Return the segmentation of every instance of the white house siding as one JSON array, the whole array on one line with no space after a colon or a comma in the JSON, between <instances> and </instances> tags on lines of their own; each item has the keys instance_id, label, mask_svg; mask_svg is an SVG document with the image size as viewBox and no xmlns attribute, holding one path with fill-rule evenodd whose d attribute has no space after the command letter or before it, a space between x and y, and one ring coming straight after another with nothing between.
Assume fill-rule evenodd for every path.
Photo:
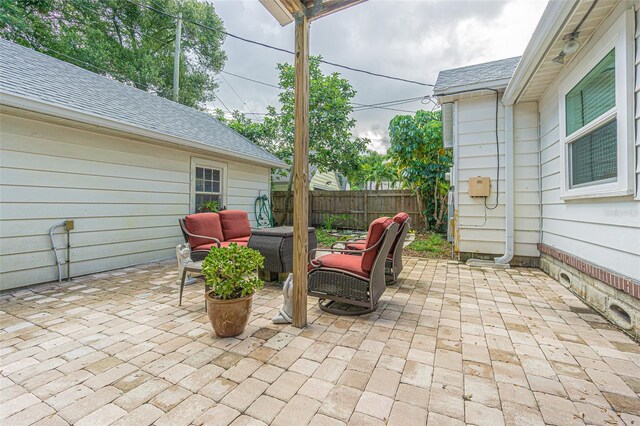
<instances>
[{"instance_id":1,"label":"white house siding","mask_svg":"<svg viewBox=\"0 0 640 426\"><path fill-rule=\"evenodd\" d=\"M558 95L558 83L571 69L570 65L550 87L540 101L542 194L542 242L594 264L635 279L640 279L640 201L634 200L632 196L620 199L613 198L589 199L582 201L562 201L561 196L561 188ZM576 58L576 62L589 53L587 48ZM636 101L636 125L640 127L638 118L638 101ZM636 81L636 99L638 99L638 85ZM636 64L640 55L636 52ZM640 71L636 65L636 74Z\"/></svg>"},{"instance_id":2,"label":"white house siding","mask_svg":"<svg viewBox=\"0 0 640 426\"><path fill-rule=\"evenodd\" d=\"M331 190L335 191L341 189L335 172L323 172L325 173L316 172L310 180L310 190Z\"/></svg>"},{"instance_id":3,"label":"white house siding","mask_svg":"<svg viewBox=\"0 0 640 426\"><path fill-rule=\"evenodd\" d=\"M458 225L459 236L458 245L460 252L470 253L503 254L505 247L505 224L504 211L505 181L504 109L500 103L498 115L498 134L500 157L500 178L498 207L493 210L485 210L484 199L468 196L468 178L479 176L491 177L492 191L486 203L491 207L495 205L496 175L495 122L495 95L458 99L456 131L456 157ZM515 256L539 257L536 246L539 236L538 144L537 139L538 127L536 103L517 105L514 111L515 140L514 155L516 167L515 176Z\"/></svg>"},{"instance_id":4,"label":"white house siding","mask_svg":"<svg viewBox=\"0 0 640 426\"><path fill-rule=\"evenodd\" d=\"M640 199L640 2L636 1L636 15L635 23L636 27L635 36L635 112L636 129L635 133L636 145L636 199Z\"/></svg>"},{"instance_id":5,"label":"white house siding","mask_svg":"<svg viewBox=\"0 0 640 426\"><path fill-rule=\"evenodd\" d=\"M75 220L75 229L71 233L71 275L76 276L175 256L175 246L182 241L177 219L189 212L191 156L226 163L228 182L227 208L248 210L253 222L253 203L260 190L269 191L270 168L233 162L133 140L7 114L1 116L0 189L0 289L8 289L57 279L57 269L48 234L49 227L66 219ZM65 237L58 235L57 244L62 245Z\"/></svg>"}]
</instances>

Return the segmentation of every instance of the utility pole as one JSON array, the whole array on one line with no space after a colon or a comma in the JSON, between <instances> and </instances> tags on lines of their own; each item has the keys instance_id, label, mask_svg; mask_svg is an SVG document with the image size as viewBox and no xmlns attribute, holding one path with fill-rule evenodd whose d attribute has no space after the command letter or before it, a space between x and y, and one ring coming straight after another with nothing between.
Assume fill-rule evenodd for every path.
<instances>
[{"instance_id":1,"label":"utility pole","mask_svg":"<svg viewBox=\"0 0 640 426\"><path fill-rule=\"evenodd\" d=\"M180 64L181 40L182 18L182 12L179 12L177 21L175 41L174 62L173 85L173 100L177 102L179 101L179 80Z\"/></svg>"}]
</instances>

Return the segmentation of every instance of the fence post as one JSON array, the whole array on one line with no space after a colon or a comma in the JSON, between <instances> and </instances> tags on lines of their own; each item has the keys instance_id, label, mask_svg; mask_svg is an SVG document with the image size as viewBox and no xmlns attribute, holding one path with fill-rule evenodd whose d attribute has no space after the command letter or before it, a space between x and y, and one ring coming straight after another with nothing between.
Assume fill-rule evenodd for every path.
<instances>
[{"instance_id":1,"label":"fence post","mask_svg":"<svg viewBox=\"0 0 640 426\"><path fill-rule=\"evenodd\" d=\"M367 229L369 221L368 220L368 192L366 189L364 192L364 228Z\"/></svg>"}]
</instances>

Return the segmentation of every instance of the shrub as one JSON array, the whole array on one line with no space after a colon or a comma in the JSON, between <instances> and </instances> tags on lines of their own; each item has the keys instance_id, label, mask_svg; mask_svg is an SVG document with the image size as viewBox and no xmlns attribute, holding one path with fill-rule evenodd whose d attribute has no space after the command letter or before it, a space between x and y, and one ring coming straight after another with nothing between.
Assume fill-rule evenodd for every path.
<instances>
[{"instance_id":1,"label":"shrub","mask_svg":"<svg viewBox=\"0 0 640 426\"><path fill-rule=\"evenodd\" d=\"M232 299L251 295L263 287L263 283L256 275L257 269L263 267L264 258L258 251L233 243L224 248L213 247L202 263L202 272L205 277L206 285L213 290L213 296L220 299Z\"/></svg>"}]
</instances>

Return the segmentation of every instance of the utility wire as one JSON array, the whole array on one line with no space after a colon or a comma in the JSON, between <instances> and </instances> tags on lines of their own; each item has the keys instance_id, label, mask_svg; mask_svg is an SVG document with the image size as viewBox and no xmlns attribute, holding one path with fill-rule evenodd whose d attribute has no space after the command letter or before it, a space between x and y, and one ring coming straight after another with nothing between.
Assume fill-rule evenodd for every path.
<instances>
[{"instance_id":1,"label":"utility wire","mask_svg":"<svg viewBox=\"0 0 640 426\"><path fill-rule=\"evenodd\" d=\"M183 21L211 31L222 33L229 37L245 42L292 55L296 55L293 51L243 37L230 33L226 31L214 28L193 20L182 17ZM320 62L332 66L366 74L373 76L420 85L421 86L434 87L436 85L388 75L369 71L321 59ZM179 17L157 8L139 3L133 0L127 0L128 2L155 12L175 19L179 19Z\"/></svg>"},{"instance_id":2,"label":"utility wire","mask_svg":"<svg viewBox=\"0 0 640 426\"><path fill-rule=\"evenodd\" d=\"M355 102L350 103L354 105L353 112L362 111L372 109L381 109L401 112L414 113L416 112L402 109L389 108L392 106L418 101L418 100L423 101L432 98L428 95L422 96L395 100L376 103L366 104ZM276 85L244 76L226 71L221 71L221 73L227 74L245 80L277 89L281 89L281 87Z\"/></svg>"},{"instance_id":3,"label":"utility wire","mask_svg":"<svg viewBox=\"0 0 640 426\"><path fill-rule=\"evenodd\" d=\"M280 89L280 86L260 81L243 76L226 71L219 71L222 73L236 77L242 79L266 86L271 87L278 89Z\"/></svg>"},{"instance_id":4,"label":"utility wire","mask_svg":"<svg viewBox=\"0 0 640 426\"><path fill-rule=\"evenodd\" d=\"M221 75L222 78L236 95L238 97L245 107L247 107L247 104L243 99L233 87L227 80L224 76L225 75Z\"/></svg>"}]
</instances>

